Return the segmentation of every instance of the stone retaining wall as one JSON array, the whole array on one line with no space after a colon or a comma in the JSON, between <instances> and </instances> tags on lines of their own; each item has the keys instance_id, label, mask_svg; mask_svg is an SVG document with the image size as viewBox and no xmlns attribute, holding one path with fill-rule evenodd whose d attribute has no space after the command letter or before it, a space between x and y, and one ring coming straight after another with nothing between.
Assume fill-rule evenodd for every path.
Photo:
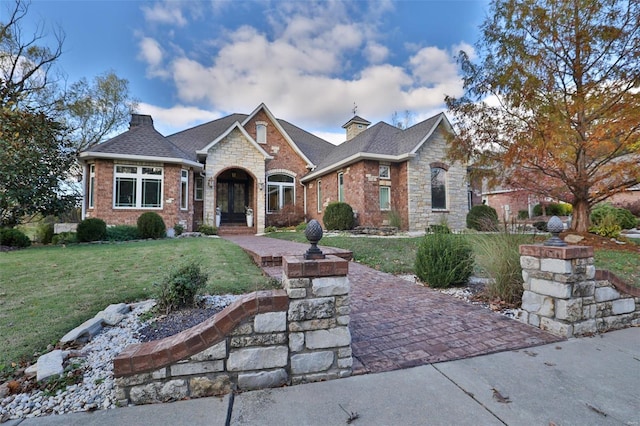
<instances>
[{"instance_id":1,"label":"stone retaining wall","mask_svg":"<svg viewBox=\"0 0 640 426\"><path fill-rule=\"evenodd\" d=\"M233 390L248 390L345 377L351 375L351 337L349 331L349 299L348 262L333 255L322 260L308 261L300 257L291 256L283 259L285 290L255 292L244 296L207 321L173 336L156 341L131 345L114 359L114 373L120 405L163 402L190 397L201 397L225 394Z\"/></svg>"},{"instance_id":2,"label":"stone retaining wall","mask_svg":"<svg viewBox=\"0 0 640 426\"><path fill-rule=\"evenodd\" d=\"M592 247L578 246L554 247L539 245L522 245L520 249L520 260L523 271L524 291L522 298L522 309L526 312L520 319L524 322L563 337L582 336L640 324L640 290L625 284L613 274L607 271L595 271Z\"/></svg>"}]
</instances>

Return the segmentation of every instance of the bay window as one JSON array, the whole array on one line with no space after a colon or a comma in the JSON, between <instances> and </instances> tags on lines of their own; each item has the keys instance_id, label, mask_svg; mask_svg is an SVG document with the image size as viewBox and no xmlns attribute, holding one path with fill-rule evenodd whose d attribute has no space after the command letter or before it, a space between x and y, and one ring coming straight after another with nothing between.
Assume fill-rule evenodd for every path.
<instances>
[{"instance_id":1,"label":"bay window","mask_svg":"<svg viewBox=\"0 0 640 426\"><path fill-rule=\"evenodd\" d=\"M114 208L162 208L162 198L163 168L161 167L116 165L114 176L115 180L114 203Z\"/></svg>"}]
</instances>

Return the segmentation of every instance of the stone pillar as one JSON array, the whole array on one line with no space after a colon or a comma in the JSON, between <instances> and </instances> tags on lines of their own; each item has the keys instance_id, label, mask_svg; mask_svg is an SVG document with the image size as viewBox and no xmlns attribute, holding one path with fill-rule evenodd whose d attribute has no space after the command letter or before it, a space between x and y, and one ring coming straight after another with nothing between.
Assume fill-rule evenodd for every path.
<instances>
[{"instance_id":1,"label":"stone pillar","mask_svg":"<svg viewBox=\"0 0 640 426\"><path fill-rule=\"evenodd\" d=\"M596 323L588 308L595 300L595 271L593 255L593 247L579 246L556 247L539 245L521 245L520 250L520 259L524 283L524 292L522 298L522 308L526 313L520 320L529 324L563 337L586 334L596 331Z\"/></svg>"},{"instance_id":2,"label":"stone pillar","mask_svg":"<svg viewBox=\"0 0 640 426\"><path fill-rule=\"evenodd\" d=\"M349 298L348 261L328 254L325 259L307 260L302 256L283 256L283 285L289 297L288 322L290 361L290 378L292 384L326 380L350 376L352 371L351 335L349 330L350 310Z\"/></svg>"}]
</instances>

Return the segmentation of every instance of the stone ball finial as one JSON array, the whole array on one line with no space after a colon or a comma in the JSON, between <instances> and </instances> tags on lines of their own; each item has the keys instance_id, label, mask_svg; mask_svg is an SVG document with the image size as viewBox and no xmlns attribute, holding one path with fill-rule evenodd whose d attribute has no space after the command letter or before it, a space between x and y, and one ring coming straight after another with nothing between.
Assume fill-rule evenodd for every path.
<instances>
[{"instance_id":1,"label":"stone ball finial","mask_svg":"<svg viewBox=\"0 0 640 426\"><path fill-rule=\"evenodd\" d=\"M563 231L564 226L560 218L556 216L552 216L549 220L547 224L547 229L553 236L542 244L546 246L551 246L562 247L568 244L559 237L559 233Z\"/></svg>"},{"instance_id":2,"label":"stone ball finial","mask_svg":"<svg viewBox=\"0 0 640 426\"><path fill-rule=\"evenodd\" d=\"M313 219L309 221L305 230L305 236L309 242L310 242L311 246L304 255L304 259L323 259L326 257L321 250L317 246L317 244L321 239L323 235L323 230L320 224L317 220Z\"/></svg>"}]
</instances>

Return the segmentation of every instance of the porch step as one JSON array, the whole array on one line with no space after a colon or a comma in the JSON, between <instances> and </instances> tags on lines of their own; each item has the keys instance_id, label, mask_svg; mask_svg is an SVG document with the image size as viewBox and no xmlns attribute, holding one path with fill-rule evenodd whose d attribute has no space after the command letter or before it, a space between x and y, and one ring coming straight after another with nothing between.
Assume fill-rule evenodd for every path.
<instances>
[{"instance_id":1,"label":"porch step","mask_svg":"<svg viewBox=\"0 0 640 426\"><path fill-rule=\"evenodd\" d=\"M257 231L256 227L248 227L244 224L222 224L218 229L218 235L256 235Z\"/></svg>"}]
</instances>

